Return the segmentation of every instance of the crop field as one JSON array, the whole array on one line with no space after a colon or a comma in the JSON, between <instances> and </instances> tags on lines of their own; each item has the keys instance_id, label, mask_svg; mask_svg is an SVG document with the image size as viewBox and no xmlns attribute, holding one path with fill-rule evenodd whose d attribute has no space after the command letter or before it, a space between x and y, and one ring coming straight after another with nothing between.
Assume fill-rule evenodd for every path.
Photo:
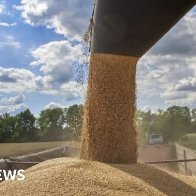
<instances>
[{"instance_id":1,"label":"crop field","mask_svg":"<svg viewBox=\"0 0 196 196\"><path fill-rule=\"evenodd\" d=\"M67 144L69 144L69 142L61 141L59 142L42 142L24 143L0 143L0 157L11 156L13 156L24 155L41 151L54 148L60 146Z\"/></svg>"}]
</instances>

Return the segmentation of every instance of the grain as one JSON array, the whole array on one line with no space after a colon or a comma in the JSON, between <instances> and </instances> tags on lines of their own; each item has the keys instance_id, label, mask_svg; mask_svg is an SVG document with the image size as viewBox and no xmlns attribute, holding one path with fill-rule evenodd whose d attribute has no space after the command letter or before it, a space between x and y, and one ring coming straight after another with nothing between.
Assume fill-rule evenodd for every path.
<instances>
[{"instance_id":1,"label":"grain","mask_svg":"<svg viewBox=\"0 0 196 196\"><path fill-rule=\"evenodd\" d=\"M87 98L85 106L83 129L81 151L81 158L83 159L92 160L109 163L133 163L137 161L137 151L135 121L135 91L136 87L135 82L136 68L137 58L126 56L103 54L91 54L90 63L88 85Z\"/></svg>"},{"instance_id":2,"label":"grain","mask_svg":"<svg viewBox=\"0 0 196 196\"><path fill-rule=\"evenodd\" d=\"M155 168L140 164L116 165L109 165L97 162L94 162L76 159L64 158L50 160L37 165L31 168L26 171L26 179L23 181L9 181L0 183L0 195L9 196L44 196L48 195L55 196L105 196L103 195L112 196L120 196L118 195L127 196L134 195L157 196L161 195L184 196L196 195L196 180L192 177L175 176L162 171Z\"/></svg>"}]
</instances>

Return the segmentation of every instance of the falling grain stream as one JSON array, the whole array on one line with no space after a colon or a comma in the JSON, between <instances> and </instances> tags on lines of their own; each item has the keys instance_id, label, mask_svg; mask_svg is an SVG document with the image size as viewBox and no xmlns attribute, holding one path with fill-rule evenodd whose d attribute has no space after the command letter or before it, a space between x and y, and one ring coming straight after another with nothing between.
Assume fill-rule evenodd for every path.
<instances>
[{"instance_id":1,"label":"falling grain stream","mask_svg":"<svg viewBox=\"0 0 196 196\"><path fill-rule=\"evenodd\" d=\"M128 163L137 161L137 153L136 134L134 118L135 114L135 102L136 98L135 94L136 86L135 82L136 70L136 65L138 58L127 56L99 54L91 54L90 65L88 87L87 98L85 107L82 143L81 158L91 160L110 163Z\"/></svg>"}]
</instances>

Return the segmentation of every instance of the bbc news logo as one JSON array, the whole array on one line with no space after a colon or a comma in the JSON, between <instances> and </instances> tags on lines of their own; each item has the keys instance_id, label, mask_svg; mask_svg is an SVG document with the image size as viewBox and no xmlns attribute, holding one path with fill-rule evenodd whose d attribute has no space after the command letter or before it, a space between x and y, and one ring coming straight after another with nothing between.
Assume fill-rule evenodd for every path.
<instances>
[{"instance_id":1,"label":"bbc news logo","mask_svg":"<svg viewBox=\"0 0 196 196\"><path fill-rule=\"evenodd\" d=\"M0 170L0 181L4 181L2 180L9 181L15 181L13 180L23 181L25 178L25 171L23 170Z\"/></svg>"}]
</instances>

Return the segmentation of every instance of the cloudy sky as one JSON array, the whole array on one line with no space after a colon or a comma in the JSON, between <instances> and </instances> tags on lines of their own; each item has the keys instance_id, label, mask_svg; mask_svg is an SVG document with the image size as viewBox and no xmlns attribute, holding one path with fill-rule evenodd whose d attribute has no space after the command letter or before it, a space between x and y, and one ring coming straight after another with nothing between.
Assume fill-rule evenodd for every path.
<instances>
[{"instance_id":1,"label":"cloudy sky","mask_svg":"<svg viewBox=\"0 0 196 196\"><path fill-rule=\"evenodd\" d=\"M44 108L50 108L58 106L68 106L75 103L79 103L83 100L81 90L74 80L74 71L79 60L82 56L82 50L81 39L88 25L89 19L91 15L93 2L86 0L10 0L5 1L0 0L0 95L0 114L7 112L16 113L28 108L36 115ZM196 8L194 8L142 58L138 64L137 77L137 83L138 87L137 91L138 103L139 108L156 110L158 108L165 108L172 105L186 105L190 107L196 107L196 22Z\"/></svg>"}]
</instances>

